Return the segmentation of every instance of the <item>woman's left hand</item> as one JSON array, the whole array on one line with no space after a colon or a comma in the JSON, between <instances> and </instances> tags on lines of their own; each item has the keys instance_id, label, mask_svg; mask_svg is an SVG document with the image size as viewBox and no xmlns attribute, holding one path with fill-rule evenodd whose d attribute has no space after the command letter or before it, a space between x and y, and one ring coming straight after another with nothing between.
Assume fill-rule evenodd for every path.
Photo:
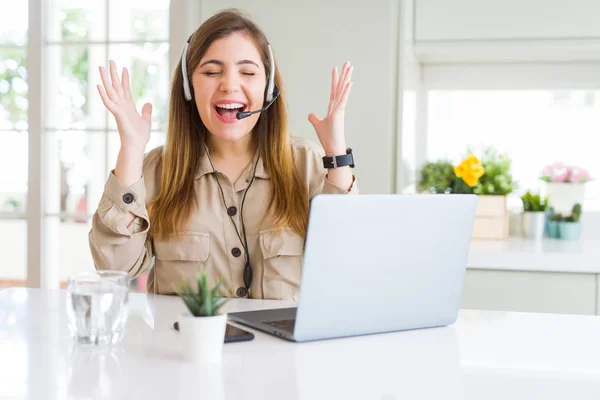
<instances>
[{"instance_id":1,"label":"woman's left hand","mask_svg":"<svg viewBox=\"0 0 600 400\"><path fill-rule=\"evenodd\" d=\"M344 131L344 114L345 108L350 92L352 85L351 79L353 68L348 60L344 65L342 69L341 77L338 78L338 72L335 66L332 72L332 79L330 99L326 116L320 120L313 112L308 116L309 122L312 124L323 147L327 156L334 156L346 154L346 147Z\"/></svg>"}]
</instances>

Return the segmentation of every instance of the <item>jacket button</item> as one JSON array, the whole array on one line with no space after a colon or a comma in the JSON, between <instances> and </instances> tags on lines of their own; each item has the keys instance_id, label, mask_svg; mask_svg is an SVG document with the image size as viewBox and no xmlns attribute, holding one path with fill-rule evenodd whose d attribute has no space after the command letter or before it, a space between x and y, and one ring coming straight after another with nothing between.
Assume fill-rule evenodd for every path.
<instances>
[{"instance_id":1,"label":"jacket button","mask_svg":"<svg viewBox=\"0 0 600 400\"><path fill-rule=\"evenodd\" d=\"M235 216L237 212L237 208L233 206L232 206L227 209L227 214L231 217Z\"/></svg>"},{"instance_id":2,"label":"jacket button","mask_svg":"<svg viewBox=\"0 0 600 400\"><path fill-rule=\"evenodd\" d=\"M238 256L239 258L242 253L241 250L238 248L236 247L231 250L232 255L237 258Z\"/></svg>"},{"instance_id":3,"label":"jacket button","mask_svg":"<svg viewBox=\"0 0 600 400\"><path fill-rule=\"evenodd\" d=\"M122 199L125 204L130 204L134 201L134 197L131 193L128 193L124 194Z\"/></svg>"},{"instance_id":4,"label":"jacket button","mask_svg":"<svg viewBox=\"0 0 600 400\"><path fill-rule=\"evenodd\" d=\"M248 293L247 289L244 287L239 287L236 292L237 296L240 297L246 297Z\"/></svg>"}]
</instances>

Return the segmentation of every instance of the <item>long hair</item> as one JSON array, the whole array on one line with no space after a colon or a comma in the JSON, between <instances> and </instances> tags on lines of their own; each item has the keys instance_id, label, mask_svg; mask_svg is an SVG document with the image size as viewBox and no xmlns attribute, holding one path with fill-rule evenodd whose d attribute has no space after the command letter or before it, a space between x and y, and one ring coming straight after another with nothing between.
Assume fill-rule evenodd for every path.
<instances>
[{"instance_id":1,"label":"long hair","mask_svg":"<svg viewBox=\"0 0 600 400\"><path fill-rule=\"evenodd\" d=\"M237 10L224 10L205 21L193 34L189 44L187 55L187 73L191 75L210 46L214 41L236 32L243 32L254 42L260 54L267 74L275 73L275 83L281 94L266 112L262 112L252 133L254 136L259 134L257 127L264 123L263 151L261 152L265 168L270 177L272 186L272 196L269 211L273 216L276 226L288 226L301 235L306 235L309 209L307 192L295 167L288 129L287 110L282 81L276 64L274 72L269 70L268 42L265 35L252 21ZM163 238L183 231L192 214L198 207L194 186L195 175L200 165L201 157L207 157L203 144L206 137L209 133L201 119L194 102L185 101L183 86L183 77L180 59L173 76L169 107L168 128L166 142L157 167L161 169L160 182L157 194L148 206L152 237Z\"/></svg>"}]
</instances>

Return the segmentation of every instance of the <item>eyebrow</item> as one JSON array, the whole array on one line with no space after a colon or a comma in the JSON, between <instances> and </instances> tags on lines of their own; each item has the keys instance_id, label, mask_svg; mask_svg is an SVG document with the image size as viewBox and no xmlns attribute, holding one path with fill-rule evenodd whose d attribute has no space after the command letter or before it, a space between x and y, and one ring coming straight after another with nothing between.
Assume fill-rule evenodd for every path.
<instances>
[{"instance_id":1,"label":"eyebrow","mask_svg":"<svg viewBox=\"0 0 600 400\"><path fill-rule=\"evenodd\" d=\"M224 63L221 61L213 59L211 59L204 62L199 66L202 67L208 64L215 64L222 67L224 66ZM239 62L238 60L237 65L248 65L248 64L256 66L258 68L260 68L258 64L251 60L245 59L240 61Z\"/></svg>"}]
</instances>

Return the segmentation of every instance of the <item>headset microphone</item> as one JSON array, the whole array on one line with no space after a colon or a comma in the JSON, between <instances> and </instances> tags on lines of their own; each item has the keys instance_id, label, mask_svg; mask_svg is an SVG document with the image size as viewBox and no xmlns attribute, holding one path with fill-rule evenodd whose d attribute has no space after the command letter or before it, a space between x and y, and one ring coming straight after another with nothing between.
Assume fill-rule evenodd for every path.
<instances>
[{"instance_id":1,"label":"headset microphone","mask_svg":"<svg viewBox=\"0 0 600 400\"><path fill-rule=\"evenodd\" d=\"M273 99L264 107L258 110L249 112L248 111L244 112L237 112L235 117L239 120L243 119L251 115L265 111L273 104L279 95L280 94L279 89L275 87L274 91L273 92Z\"/></svg>"}]
</instances>

